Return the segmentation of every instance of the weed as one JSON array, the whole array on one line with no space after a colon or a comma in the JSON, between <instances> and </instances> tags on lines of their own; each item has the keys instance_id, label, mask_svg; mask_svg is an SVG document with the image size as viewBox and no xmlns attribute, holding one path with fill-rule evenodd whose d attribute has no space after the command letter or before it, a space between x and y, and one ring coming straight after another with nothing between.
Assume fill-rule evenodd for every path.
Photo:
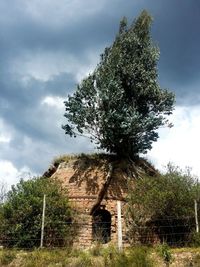
<instances>
[{"instance_id":1,"label":"weed","mask_svg":"<svg viewBox=\"0 0 200 267\"><path fill-rule=\"evenodd\" d=\"M123 266L130 267L153 267L153 261L150 259L149 254L149 249L145 247L135 247L126 252L120 252L114 247L111 246L105 249L104 248L103 254L104 258L105 266L112 267L125 267Z\"/></svg>"},{"instance_id":2,"label":"weed","mask_svg":"<svg viewBox=\"0 0 200 267\"><path fill-rule=\"evenodd\" d=\"M97 242L95 242L92 247L91 247L89 251L92 256L96 257L101 255L102 245L101 243Z\"/></svg>"},{"instance_id":3,"label":"weed","mask_svg":"<svg viewBox=\"0 0 200 267\"><path fill-rule=\"evenodd\" d=\"M68 260L68 251L64 250L50 250L52 251L46 250L39 250L39 249L28 253L26 257L25 256L26 262L26 267L36 267L41 266L39 267L54 266L67 266Z\"/></svg>"},{"instance_id":4,"label":"weed","mask_svg":"<svg viewBox=\"0 0 200 267\"><path fill-rule=\"evenodd\" d=\"M16 257L16 251L14 250L2 250L1 253L0 257L0 261L1 265L9 265Z\"/></svg>"},{"instance_id":5,"label":"weed","mask_svg":"<svg viewBox=\"0 0 200 267\"><path fill-rule=\"evenodd\" d=\"M141 247L135 247L132 249L130 251L128 255L129 257L129 265L127 266L134 267L152 267L153 265L153 261L149 258L150 250L148 247L139 246Z\"/></svg>"},{"instance_id":6,"label":"weed","mask_svg":"<svg viewBox=\"0 0 200 267\"><path fill-rule=\"evenodd\" d=\"M157 247L157 251L159 255L163 260L168 267L169 265L170 264L172 260L172 255L169 247L166 243L162 243L164 244L160 245Z\"/></svg>"},{"instance_id":7,"label":"weed","mask_svg":"<svg viewBox=\"0 0 200 267\"><path fill-rule=\"evenodd\" d=\"M55 158L54 159L52 163L54 166L58 166L60 163L65 162L67 163L68 162L71 160L76 159L76 156L74 155L61 155Z\"/></svg>"},{"instance_id":8,"label":"weed","mask_svg":"<svg viewBox=\"0 0 200 267\"><path fill-rule=\"evenodd\" d=\"M76 267L93 267L91 256L88 252L83 252L79 254L79 259L78 257L77 265L73 266Z\"/></svg>"}]
</instances>

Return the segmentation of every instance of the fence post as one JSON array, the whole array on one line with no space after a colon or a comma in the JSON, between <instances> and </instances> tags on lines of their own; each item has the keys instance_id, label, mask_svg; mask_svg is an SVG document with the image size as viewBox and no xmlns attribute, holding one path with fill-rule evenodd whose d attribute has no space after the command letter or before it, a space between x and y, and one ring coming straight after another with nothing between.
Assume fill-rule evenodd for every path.
<instances>
[{"instance_id":1,"label":"fence post","mask_svg":"<svg viewBox=\"0 0 200 267\"><path fill-rule=\"evenodd\" d=\"M120 252L122 249L122 227L121 212L121 201L117 201L117 213L118 229L118 248Z\"/></svg>"},{"instance_id":2,"label":"fence post","mask_svg":"<svg viewBox=\"0 0 200 267\"><path fill-rule=\"evenodd\" d=\"M44 229L45 215L46 201L46 195L44 195L43 200L43 207L42 218L41 233L41 237L40 248L44 247L43 246L44 233Z\"/></svg>"},{"instance_id":3,"label":"fence post","mask_svg":"<svg viewBox=\"0 0 200 267\"><path fill-rule=\"evenodd\" d=\"M195 218L196 228L196 232L199 233L199 227L198 218L197 205L197 200L194 200L194 204L195 214Z\"/></svg>"}]
</instances>

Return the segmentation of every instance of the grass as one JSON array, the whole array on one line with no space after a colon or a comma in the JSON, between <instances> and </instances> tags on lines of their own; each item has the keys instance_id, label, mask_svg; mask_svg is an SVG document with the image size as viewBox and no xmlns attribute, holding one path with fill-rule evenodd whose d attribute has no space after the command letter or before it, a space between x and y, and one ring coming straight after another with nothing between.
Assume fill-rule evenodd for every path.
<instances>
[{"instance_id":1,"label":"grass","mask_svg":"<svg viewBox=\"0 0 200 267\"><path fill-rule=\"evenodd\" d=\"M98 153L86 154L82 153L80 154L75 154L67 155L69 154L61 155L59 156L54 158L52 163L54 166L58 166L60 163L65 162L67 163L68 162L72 160L84 159L87 160L99 161L107 159L111 159L116 158L116 155L102 153Z\"/></svg>"},{"instance_id":2,"label":"grass","mask_svg":"<svg viewBox=\"0 0 200 267\"><path fill-rule=\"evenodd\" d=\"M0 254L0 266L4 265L6 266L10 264L15 258L16 260L17 251L13 250L14 249L10 250L5 250L1 249Z\"/></svg>"},{"instance_id":3,"label":"grass","mask_svg":"<svg viewBox=\"0 0 200 267\"><path fill-rule=\"evenodd\" d=\"M127 252L123 252L119 253L116 248L111 246L106 248L104 248L98 245L98 247L85 250L71 250L71 251L63 249L45 250L47 249L28 251L21 251L4 249L0 251L0 258L1 266L10 266L11 262L13 267L51 267L55 266L62 267L122 267L124 266L129 267L151 267L153 266L150 259L148 257L148 251L144 248L139 248L131 250Z\"/></svg>"},{"instance_id":4,"label":"grass","mask_svg":"<svg viewBox=\"0 0 200 267\"><path fill-rule=\"evenodd\" d=\"M167 266L171 266L170 262L173 264L176 259L182 260L180 266L200 266L200 248L187 248L171 249L167 247L161 247L151 248L142 246L138 247L127 248L123 252L119 252L114 246L105 247L98 244L89 249L81 250L76 249L71 250L67 249L36 249L32 251L26 251L10 249L0 249L0 266L5 267L7 266L18 267L86 267L151 267ZM168 263L164 257L166 255L166 251L172 255L172 259ZM192 265L186 265L188 264L194 264ZM172 266L178 266L177 264Z\"/></svg>"},{"instance_id":5,"label":"grass","mask_svg":"<svg viewBox=\"0 0 200 267\"><path fill-rule=\"evenodd\" d=\"M149 256L149 250L143 247L139 248L140 247L136 248L119 253L116 248L112 246L106 247L106 248L98 245L97 247L85 250L78 250L54 249L50 250L42 249L43 250L38 249L31 251L22 251L3 249L0 252L0 266L25 267L55 267L53 266L62 267L124 267L122 266L131 267L152 267L153 263Z\"/></svg>"}]
</instances>

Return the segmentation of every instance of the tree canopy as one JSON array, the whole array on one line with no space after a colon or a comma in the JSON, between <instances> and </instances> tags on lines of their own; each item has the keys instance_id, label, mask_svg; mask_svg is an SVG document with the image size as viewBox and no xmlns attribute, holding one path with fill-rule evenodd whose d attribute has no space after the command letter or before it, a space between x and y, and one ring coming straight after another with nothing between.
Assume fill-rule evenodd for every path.
<instances>
[{"instance_id":1,"label":"tree canopy","mask_svg":"<svg viewBox=\"0 0 200 267\"><path fill-rule=\"evenodd\" d=\"M27 181L22 180L8 192L5 202L0 207L0 216L1 220L0 235L1 244L8 247L21 247L25 248L38 247L40 244L42 211L44 194L46 194L46 204L44 236L44 246L59 246L66 245L73 236L72 231L69 226L71 222L72 214L66 193L59 182L56 180L45 178L35 178ZM69 236L69 230L71 233Z\"/></svg>"},{"instance_id":2,"label":"tree canopy","mask_svg":"<svg viewBox=\"0 0 200 267\"><path fill-rule=\"evenodd\" d=\"M161 89L157 81L157 64L159 57L159 50L157 46L153 44L150 31L152 20L151 16L144 10L137 19L128 28L127 19L124 17L120 23L119 31L112 45L105 49L100 61L95 70L78 85L76 91L65 101L67 124L62 126L66 134L75 137L80 134L87 136L98 145L98 148L104 149L111 153L115 153L121 156L133 158L140 153L144 153L152 147L152 142L156 141L158 137L157 128L168 124L167 116L172 113L174 102L174 94L165 89Z\"/></svg>"}]
</instances>

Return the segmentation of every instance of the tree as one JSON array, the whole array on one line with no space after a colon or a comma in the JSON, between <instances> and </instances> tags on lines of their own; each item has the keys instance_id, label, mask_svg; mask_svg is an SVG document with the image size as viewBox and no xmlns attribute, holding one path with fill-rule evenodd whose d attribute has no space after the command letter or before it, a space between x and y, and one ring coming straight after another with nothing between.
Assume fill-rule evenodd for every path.
<instances>
[{"instance_id":1,"label":"tree","mask_svg":"<svg viewBox=\"0 0 200 267\"><path fill-rule=\"evenodd\" d=\"M184 171L179 168L169 164L166 174L161 175L161 174L156 177L145 177L136 181L130 191L128 198L128 210L127 214L129 229L129 237L135 238L137 231L139 235L147 237L149 231L151 235L154 230L163 242L163 240L170 242L168 243L183 241L187 233L191 231L194 225L194 199L196 196L199 186L195 181L189 170Z\"/></svg>"},{"instance_id":2,"label":"tree","mask_svg":"<svg viewBox=\"0 0 200 267\"><path fill-rule=\"evenodd\" d=\"M79 135L83 135L88 137L98 145L98 148L104 149L111 153L115 153L121 156L133 158L141 152L144 153L152 147L152 142L157 140L158 136L157 129L161 126L168 125L167 115L172 113L174 102L174 94L166 90L161 89L157 81L157 62L159 58L159 50L153 43L150 34L150 28L152 19L146 11L143 11L139 16L128 29L126 17L121 21L119 31L114 42L110 47L105 49L100 61L95 70L77 86L75 93L69 97L65 102L66 111L65 116L68 120L66 125L62 126L66 133L72 137Z\"/></svg>"},{"instance_id":3,"label":"tree","mask_svg":"<svg viewBox=\"0 0 200 267\"><path fill-rule=\"evenodd\" d=\"M65 245L73 238L72 229L70 227L72 216L72 211L70 208L67 196L65 191L57 180L50 179L40 177L42 178L36 178L26 181L22 180L9 191L5 203L1 206L0 213L1 221L0 234L0 238L4 246L11 247L21 247L26 248L37 247L40 245L41 227L41 222L43 202L43 195L46 194L46 206L44 236L44 246L61 246Z\"/></svg>"}]
</instances>

